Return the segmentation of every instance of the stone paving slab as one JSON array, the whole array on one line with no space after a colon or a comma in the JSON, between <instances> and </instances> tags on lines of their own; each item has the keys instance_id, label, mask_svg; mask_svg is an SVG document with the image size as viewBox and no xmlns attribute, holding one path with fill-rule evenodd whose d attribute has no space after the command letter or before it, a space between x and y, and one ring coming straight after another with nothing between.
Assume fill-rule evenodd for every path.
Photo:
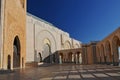
<instances>
[{"instance_id":1,"label":"stone paving slab","mask_svg":"<svg viewBox=\"0 0 120 80\"><path fill-rule=\"evenodd\" d=\"M91 74L82 74L82 77L85 78L96 78Z\"/></svg>"},{"instance_id":2,"label":"stone paving slab","mask_svg":"<svg viewBox=\"0 0 120 80\"><path fill-rule=\"evenodd\" d=\"M115 67L117 66L105 65L77 65L66 64L62 65L51 65L44 67L28 68L24 69L20 69L14 70L14 72L7 74L9 73L4 74L0 74L0 80L120 80L120 68L119 66Z\"/></svg>"},{"instance_id":3,"label":"stone paving slab","mask_svg":"<svg viewBox=\"0 0 120 80\"><path fill-rule=\"evenodd\" d=\"M109 76L103 73L95 73L93 74L97 77L109 77Z\"/></svg>"},{"instance_id":4,"label":"stone paving slab","mask_svg":"<svg viewBox=\"0 0 120 80\"><path fill-rule=\"evenodd\" d=\"M80 75L69 75L68 79L80 79Z\"/></svg>"},{"instance_id":5,"label":"stone paving slab","mask_svg":"<svg viewBox=\"0 0 120 80\"><path fill-rule=\"evenodd\" d=\"M120 74L116 73L105 73L111 76L118 76L119 78Z\"/></svg>"}]
</instances>

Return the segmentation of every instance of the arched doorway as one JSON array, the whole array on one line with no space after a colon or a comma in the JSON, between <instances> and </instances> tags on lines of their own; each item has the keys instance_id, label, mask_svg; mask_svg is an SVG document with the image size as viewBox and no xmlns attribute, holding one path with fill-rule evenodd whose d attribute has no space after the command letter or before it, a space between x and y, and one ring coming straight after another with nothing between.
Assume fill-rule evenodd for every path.
<instances>
[{"instance_id":1,"label":"arched doorway","mask_svg":"<svg viewBox=\"0 0 120 80\"><path fill-rule=\"evenodd\" d=\"M8 62L7 69L10 70L11 68L11 57L12 56L8 55L8 59L7 64Z\"/></svg>"},{"instance_id":2,"label":"arched doorway","mask_svg":"<svg viewBox=\"0 0 120 80\"><path fill-rule=\"evenodd\" d=\"M97 47L97 63L101 63L101 56L99 47Z\"/></svg>"},{"instance_id":3,"label":"arched doorway","mask_svg":"<svg viewBox=\"0 0 120 80\"><path fill-rule=\"evenodd\" d=\"M120 63L120 41L118 37L116 36L114 37L112 43L113 41L113 65L119 65Z\"/></svg>"},{"instance_id":4,"label":"arched doorway","mask_svg":"<svg viewBox=\"0 0 120 80\"><path fill-rule=\"evenodd\" d=\"M76 52L75 57L75 63L77 64L79 64L77 63L82 64L82 53L80 52Z\"/></svg>"},{"instance_id":5,"label":"arched doorway","mask_svg":"<svg viewBox=\"0 0 120 80\"><path fill-rule=\"evenodd\" d=\"M46 43L47 44L44 44L42 57L43 58L43 62L48 63L52 63L52 58L51 49L50 45Z\"/></svg>"},{"instance_id":6,"label":"arched doorway","mask_svg":"<svg viewBox=\"0 0 120 80\"><path fill-rule=\"evenodd\" d=\"M106 60L107 64L111 64L112 62L112 56L110 43L108 40L106 43Z\"/></svg>"},{"instance_id":7,"label":"arched doorway","mask_svg":"<svg viewBox=\"0 0 120 80\"><path fill-rule=\"evenodd\" d=\"M82 59L81 61L82 57L80 52L76 52L75 57L75 62L76 64L81 63Z\"/></svg>"},{"instance_id":8,"label":"arched doorway","mask_svg":"<svg viewBox=\"0 0 120 80\"><path fill-rule=\"evenodd\" d=\"M74 62L74 56L72 52L68 53L69 62L72 63L70 62Z\"/></svg>"},{"instance_id":9,"label":"arched doorway","mask_svg":"<svg viewBox=\"0 0 120 80\"><path fill-rule=\"evenodd\" d=\"M104 63L106 63L106 58L104 50L104 47L102 43L101 48L101 61L102 65Z\"/></svg>"},{"instance_id":10,"label":"arched doorway","mask_svg":"<svg viewBox=\"0 0 120 80\"><path fill-rule=\"evenodd\" d=\"M18 36L17 35L14 39L13 48L13 68L17 68L20 67L20 41Z\"/></svg>"}]
</instances>

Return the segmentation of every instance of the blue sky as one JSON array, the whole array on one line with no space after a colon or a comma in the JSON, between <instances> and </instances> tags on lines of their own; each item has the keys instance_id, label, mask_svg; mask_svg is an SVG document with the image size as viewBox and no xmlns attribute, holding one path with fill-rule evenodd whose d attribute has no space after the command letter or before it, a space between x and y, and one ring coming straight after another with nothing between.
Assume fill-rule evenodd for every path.
<instances>
[{"instance_id":1,"label":"blue sky","mask_svg":"<svg viewBox=\"0 0 120 80\"><path fill-rule=\"evenodd\" d=\"M101 40L103 39L111 33L120 26L120 0L28 0L27 3L27 11L32 14L45 20L51 23L61 29L69 33L71 37L76 39L79 40L84 43L88 43L90 41Z\"/></svg>"}]
</instances>

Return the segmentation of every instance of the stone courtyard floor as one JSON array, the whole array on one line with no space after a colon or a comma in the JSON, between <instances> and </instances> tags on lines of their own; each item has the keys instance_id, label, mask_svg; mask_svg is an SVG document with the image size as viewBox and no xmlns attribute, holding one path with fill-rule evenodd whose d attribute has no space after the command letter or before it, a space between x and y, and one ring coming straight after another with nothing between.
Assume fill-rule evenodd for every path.
<instances>
[{"instance_id":1,"label":"stone courtyard floor","mask_svg":"<svg viewBox=\"0 0 120 80\"><path fill-rule=\"evenodd\" d=\"M52 65L40 67L32 68L21 69L17 69L13 72L11 73L0 74L0 80L120 80L120 67L108 65L79 65L67 64L63 64L61 65Z\"/></svg>"}]
</instances>

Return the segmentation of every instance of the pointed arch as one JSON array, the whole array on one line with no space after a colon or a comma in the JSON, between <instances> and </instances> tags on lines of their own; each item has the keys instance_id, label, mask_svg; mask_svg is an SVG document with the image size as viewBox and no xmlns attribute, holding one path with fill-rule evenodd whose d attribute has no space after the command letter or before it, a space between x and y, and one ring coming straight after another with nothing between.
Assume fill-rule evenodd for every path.
<instances>
[{"instance_id":1,"label":"pointed arch","mask_svg":"<svg viewBox=\"0 0 120 80\"><path fill-rule=\"evenodd\" d=\"M101 63L101 58L100 49L97 45L97 62L100 63Z\"/></svg>"},{"instance_id":2,"label":"pointed arch","mask_svg":"<svg viewBox=\"0 0 120 80\"><path fill-rule=\"evenodd\" d=\"M118 36L114 36L112 40L113 53L113 64L115 65L119 65L120 61L120 51L119 53L120 47L120 40Z\"/></svg>"},{"instance_id":3,"label":"pointed arch","mask_svg":"<svg viewBox=\"0 0 120 80\"><path fill-rule=\"evenodd\" d=\"M104 50L104 46L105 45L101 44L101 62L104 63L106 62L105 55L105 50L104 52L105 48Z\"/></svg>"},{"instance_id":4,"label":"pointed arch","mask_svg":"<svg viewBox=\"0 0 120 80\"><path fill-rule=\"evenodd\" d=\"M18 36L17 35L14 39L13 46L13 68L21 67L20 66L20 59L21 53L20 55L21 51L21 48L20 41Z\"/></svg>"},{"instance_id":5,"label":"pointed arch","mask_svg":"<svg viewBox=\"0 0 120 80\"><path fill-rule=\"evenodd\" d=\"M68 53L69 62L74 62L74 54L71 52Z\"/></svg>"},{"instance_id":6,"label":"pointed arch","mask_svg":"<svg viewBox=\"0 0 120 80\"><path fill-rule=\"evenodd\" d=\"M69 41L67 41L69 40L65 41L64 45L64 49L71 49L71 45Z\"/></svg>"},{"instance_id":7,"label":"pointed arch","mask_svg":"<svg viewBox=\"0 0 120 80\"><path fill-rule=\"evenodd\" d=\"M79 48L79 44L76 43L74 46L74 48Z\"/></svg>"},{"instance_id":8,"label":"pointed arch","mask_svg":"<svg viewBox=\"0 0 120 80\"><path fill-rule=\"evenodd\" d=\"M107 40L105 44L106 56L107 54L106 59L107 64L111 64L112 62L112 55L111 48L110 41Z\"/></svg>"},{"instance_id":9,"label":"pointed arch","mask_svg":"<svg viewBox=\"0 0 120 80\"><path fill-rule=\"evenodd\" d=\"M43 51L42 56L43 62L47 63L51 63L51 48L50 44L46 43L45 43L43 47Z\"/></svg>"}]
</instances>

